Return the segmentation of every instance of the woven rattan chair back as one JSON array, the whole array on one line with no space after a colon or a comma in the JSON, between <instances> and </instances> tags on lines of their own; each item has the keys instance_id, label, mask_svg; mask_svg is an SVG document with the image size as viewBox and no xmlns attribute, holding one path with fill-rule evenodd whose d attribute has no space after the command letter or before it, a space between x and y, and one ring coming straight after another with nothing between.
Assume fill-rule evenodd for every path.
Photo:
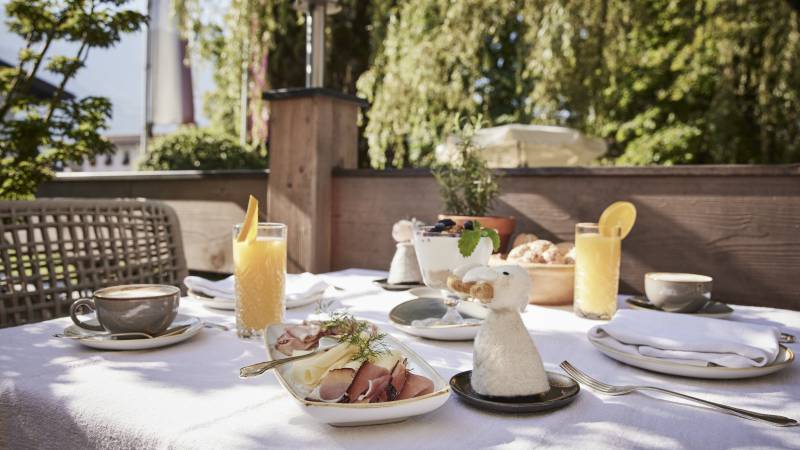
<instances>
[{"instance_id":1,"label":"woven rattan chair back","mask_svg":"<svg viewBox=\"0 0 800 450\"><path fill-rule=\"evenodd\" d=\"M154 283L180 286L187 273L179 222L173 209L162 202L142 200L41 199L30 201L0 201L0 328L45 320L68 315L71 303L102 287L121 284Z\"/></svg>"}]
</instances>

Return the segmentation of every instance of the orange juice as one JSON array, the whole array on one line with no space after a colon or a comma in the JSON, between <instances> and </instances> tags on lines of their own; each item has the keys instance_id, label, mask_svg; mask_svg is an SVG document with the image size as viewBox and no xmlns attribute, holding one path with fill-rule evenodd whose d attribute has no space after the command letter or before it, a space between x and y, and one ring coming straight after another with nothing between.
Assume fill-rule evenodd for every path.
<instances>
[{"instance_id":1,"label":"orange juice","mask_svg":"<svg viewBox=\"0 0 800 450\"><path fill-rule=\"evenodd\" d=\"M576 228L575 245L575 272L574 309L577 315L594 319L610 319L616 311L619 280L619 271L621 251L621 244L620 227L615 227L601 230L597 224L578 224Z\"/></svg>"},{"instance_id":2,"label":"orange juice","mask_svg":"<svg viewBox=\"0 0 800 450\"><path fill-rule=\"evenodd\" d=\"M259 223L257 236L253 239L241 242L236 240L237 230L234 231L233 249L235 282L237 330L240 337L260 336L268 325L282 322L285 310L284 297L287 254L285 232L285 226L281 224L271 224Z\"/></svg>"}]
</instances>

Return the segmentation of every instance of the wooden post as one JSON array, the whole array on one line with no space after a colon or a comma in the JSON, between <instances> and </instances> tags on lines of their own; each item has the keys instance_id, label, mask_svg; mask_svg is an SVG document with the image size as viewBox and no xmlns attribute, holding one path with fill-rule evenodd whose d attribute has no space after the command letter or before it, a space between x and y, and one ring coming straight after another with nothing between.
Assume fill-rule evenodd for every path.
<instances>
[{"instance_id":1,"label":"wooden post","mask_svg":"<svg viewBox=\"0 0 800 450\"><path fill-rule=\"evenodd\" d=\"M323 88L301 88L266 92L264 98L270 101L269 155L270 163L267 216L269 221L284 223L288 228L288 271L293 272L309 271L315 273L329 271L331 266L331 173L333 168L357 168L357 120L359 108L366 105L366 101Z\"/></svg>"}]
</instances>

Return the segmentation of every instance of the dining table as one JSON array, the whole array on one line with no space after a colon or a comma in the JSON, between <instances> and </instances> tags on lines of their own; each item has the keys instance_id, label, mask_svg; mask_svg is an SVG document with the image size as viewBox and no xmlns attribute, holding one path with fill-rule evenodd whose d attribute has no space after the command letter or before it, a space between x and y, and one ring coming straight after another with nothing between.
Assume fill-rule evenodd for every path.
<instances>
[{"instance_id":1,"label":"dining table","mask_svg":"<svg viewBox=\"0 0 800 450\"><path fill-rule=\"evenodd\" d=\"M183 297L179 313L194 316L210 324L225 324L229 330L209 326L190 339L170 347L132 351L105 351L88 348L75 341L53 337L72 323L67 317L0 330L0 448L294 448L390 449L473 448L658 448L800 448L800 427L782 428L729 415L680 400L637 393L611 397L583 386L574 402L560 409L532 414L509 414L489 412L468 406L454 395L438 410L397 423L354 427L337 427L315 422L270 374L240 380L239 368L267 359L264 344L258 339L237 338L234 312L208 308L198 299ZM782 371L757 378L733 380L709 380L666 375L624 365L600 353L587 339L587 331L599 322L575 316L570 306L548 307L529 305L522 316L548 371L561 372L558 364L565 360L594 377L612 384L659 386L720 403L800 419L800 365L796 362ZM373 281L388 275L382 271L350 269L320 275L331 285L322 301L326 308L345 309L357 317L371 321L426 359L445 379L472 368L472 342L434 341L408 335L391 325L388 313L393 307L414 297L408 292L383 290ZM735 312L728 320L774 325L783 332L800 336L800 311L733 305ZM318 303L286 311L286 321L299 322L319 309ZM626 307L621 295L620 308Z\"/></svg>"}]
</instances>

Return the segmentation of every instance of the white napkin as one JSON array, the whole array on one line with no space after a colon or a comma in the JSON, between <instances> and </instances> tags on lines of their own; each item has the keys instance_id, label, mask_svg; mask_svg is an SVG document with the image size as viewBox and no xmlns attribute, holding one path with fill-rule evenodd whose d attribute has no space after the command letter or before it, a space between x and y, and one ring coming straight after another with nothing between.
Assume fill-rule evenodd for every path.
<instances>
[{"instance_id":1,"label":"white napkin","mask_svg":"<svg viewBox=\"0 0 800 450\"><path fill-rule=\"evenodd\" d=\"M706 366L710 363L733 368L760 367L768 365L775 360L779 352L779 331L770 326L677 314L638 310L619 310L609 323L596 326L589 330L589 337L617 350L629 353L658 358L689 365Z\"/></svg>"},{"instance_id":2,"label":"white napkin","mask_svg":"<svg viewBox=\"0 0 800 450\"><path fill-rule=\"evenodd\" d=\"M325 280L318 276L307 272L300 274L286 274L286 293L285 298L288 307L293 303L307 299L310 297L320 295L326 290L329 285ZM232 275L222 280L213 281L197 276L188 276L184 279L184 283L190 290L213 297L220 300L229 300L233 302L235 298L235 277Z\"/></svg>"}]
</instances>

